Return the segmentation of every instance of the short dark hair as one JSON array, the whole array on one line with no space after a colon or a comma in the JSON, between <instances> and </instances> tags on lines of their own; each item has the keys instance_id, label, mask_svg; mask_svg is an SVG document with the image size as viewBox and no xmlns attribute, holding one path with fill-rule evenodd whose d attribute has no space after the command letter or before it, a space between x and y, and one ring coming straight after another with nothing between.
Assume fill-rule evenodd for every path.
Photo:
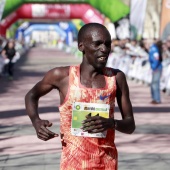
<instances>
[{"instance_id":1,"label":"short dark hair","mask_svg":"<svg viewBox=\"0 0 170 170\"><path fill-rule=\"evenodd\" d=\"M89 29L96 28L103 28L107 30L108 31L106 27L104 25L97 23L87 23L89 24L84 24L86 25L82 26L78 33L78 45L83 39L85 34Z\"/></svg>"}]
</instances>

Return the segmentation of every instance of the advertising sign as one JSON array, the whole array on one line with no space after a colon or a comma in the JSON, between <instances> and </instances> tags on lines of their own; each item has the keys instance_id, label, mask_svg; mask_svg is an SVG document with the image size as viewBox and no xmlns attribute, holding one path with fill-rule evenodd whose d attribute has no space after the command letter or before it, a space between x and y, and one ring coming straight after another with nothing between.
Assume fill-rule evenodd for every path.
<instances>
[{"instance_id":1,"label":"advertising sign","mask_svg":"<svg viewBox=\"0 0 170 170\"><path fill-rule=\"evenodd\" d=\"M32 15L34 19L34 17L39 18L45 17L54 18L70 18L70 5L50 4L47 5L43 4L33 4L32 7Z\"/></svg>"}]
</instances>

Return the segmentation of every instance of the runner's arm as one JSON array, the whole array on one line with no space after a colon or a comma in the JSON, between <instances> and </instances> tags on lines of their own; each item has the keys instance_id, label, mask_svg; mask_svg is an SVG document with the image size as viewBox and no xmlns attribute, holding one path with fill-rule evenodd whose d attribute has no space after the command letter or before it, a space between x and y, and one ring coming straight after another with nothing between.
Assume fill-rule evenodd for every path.
<instances>
[{"instance_id":1,"label":"runner's arm","mask_svg":"<svg viewBox=\"0 0 170 170\"><path fill-rule=\"evenodd\" d=\"M116 93L117 101L122 117L122 120L114 120L115 124L115 129L123 133L132 134L135 129L135 123L134 119L132 106L129 95L129 88L127 83L126 78L123 72L119 71L118 70L116 77L117 89Z\"/></svg>"},{"instance_id":2,"label":"runner's arm","mask_svg":"<svg viewBox=\"0 0 170 170\"><path fill-rule=\"evenodd\" d=\"M25 99L26 110L28 115L30 118L32 122L36 120L40 119L38 113L38 106L39 98L48 93L53 89L54 89L54 83L52 82L54 74L53 71L49 71L44 77L44 78L40 81L26 94Z\"/></svg>"},{"instance_id":3,"label":"runner's arm","mask_svg":"<svg viewBox=\"0 0 170 170\"><path fill-rule=\"evenodd\" d=\"M52 89L57 88L56 83L57 79L56 70L52 70L48 72L43 79L39 82L26 94L25 99L26 110L28 115L29 116L36 131L38 138L39 138L45 141L55 137L59 135L57 134L56 134L47 129L46 127L48 127L52 126L52 122L51 124L48 120L41 120L38 113L38 106L39 98L51 91Z\"/></svg>"}]
</instances>

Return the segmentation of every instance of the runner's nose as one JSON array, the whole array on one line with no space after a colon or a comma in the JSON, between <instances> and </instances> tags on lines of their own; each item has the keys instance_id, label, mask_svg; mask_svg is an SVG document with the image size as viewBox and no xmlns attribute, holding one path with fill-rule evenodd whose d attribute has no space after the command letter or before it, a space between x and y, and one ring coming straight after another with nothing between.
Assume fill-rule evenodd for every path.
<instances>
[{"instance_id":1,"label":"runner's nose","mask_svg":"<svg viewBox=\"0 0 170 170\"><path fill-rule=\"evenodd\" d=\"M107 48L103 43L100 48L101 51L105 53L107 52Z\"/></svg>"}]
</instances>

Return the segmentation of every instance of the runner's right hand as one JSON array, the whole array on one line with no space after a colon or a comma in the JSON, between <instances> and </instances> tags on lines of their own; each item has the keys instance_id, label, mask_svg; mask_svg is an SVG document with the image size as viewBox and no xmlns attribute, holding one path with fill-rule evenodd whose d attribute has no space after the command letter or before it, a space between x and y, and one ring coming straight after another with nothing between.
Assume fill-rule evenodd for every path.
<instances>
[{"instance_id":1,"label":"runner's right hand","mask_svg":"<svg viewBox=\"0 0 170 170\"><path fill-rule=\"evenodd\" d=\"M48 120L42 120L40 119L35 121L34 120L33 125L36 131L37 135L38 138L42 140L46 141L55 137L58 137L59 135L47 129L46 127L50 127L52 126L52 122L51 124Z\"/></svg>"}]
</instances>

